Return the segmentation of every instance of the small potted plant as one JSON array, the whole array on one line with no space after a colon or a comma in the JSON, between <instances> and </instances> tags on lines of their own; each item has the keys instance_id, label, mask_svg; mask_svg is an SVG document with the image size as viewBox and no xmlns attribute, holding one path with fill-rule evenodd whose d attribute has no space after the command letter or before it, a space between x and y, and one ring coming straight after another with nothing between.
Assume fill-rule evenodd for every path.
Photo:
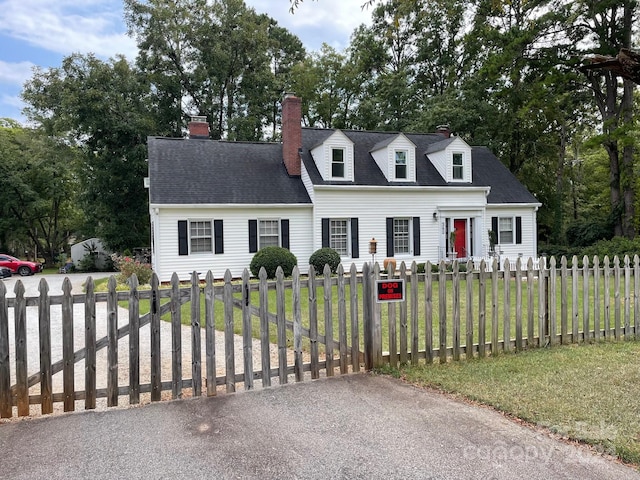
<instances>
[{"instance_id":1,"label":"small potted plant","mask_svg":"<svg viewBox=\"0 0 640 480\"><path fill-rule=\"evenodd\" d=\"M489 229L491 230L488 230L489 243L490 247L489 252L490 255L495 255L495 247L497 243L497 232L493 230Z\"/></svg>"},{"instance_id":2,"label":"small potted plant","mask_svg":"<svg viewBox=\"0 0 640 480\"><path fill-rule=\"evenodd\" d=\"M455 229L454 229L450 232L449 237L449 255L451 258L455 258L457 256L457 252L455 250L455 243L457 234Z\"/></svg>"}]
</instances>

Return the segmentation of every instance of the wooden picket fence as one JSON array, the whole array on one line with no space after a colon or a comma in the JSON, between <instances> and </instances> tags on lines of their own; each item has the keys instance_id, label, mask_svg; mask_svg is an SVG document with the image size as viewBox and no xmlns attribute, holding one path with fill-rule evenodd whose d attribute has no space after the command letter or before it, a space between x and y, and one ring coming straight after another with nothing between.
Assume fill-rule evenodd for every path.
<instances>
[{"instance_id":1,"label":"wooden picket fence","mask_svg":"<svg viewBox=\"0 0 640 480\"><path fill-rule=\"evenodd\" d=\"M181 284L175 274L169 286L161 286L154 274L150 289L140 289L134 276L127 291L117 291L115 277L110 278L107 292L95 292L94 282L88 277L84 294L72 294L70 280L65 278L62 295L50 295L45 279L41 280L38 297L26 297L21 281L16 282L15 297L9 297L4 284L0 282L0 414L2 418L52 412L56 403L65 411L130 404L173 398L208 395L299 381L375 368L387 364L445 361L560 344L633 339L640 330L640 259L628 259L576 259L550 259L540 271L532 259L502 264L440 263L437 273L428 262L424 273L418 273L415 261L409 268L402 262L398 272L381 272L378 264L366 264L360 273L353 264L348 273L340 266L336 276L326 268L322 276L301 276L297 268L287 280L279 270L275 281L268 281L264 272L255 280L245 271L241 280L233 280L229 271L216 282L210 272L201 280L195 271L188 286ZM377 303L375 281L382 278L400 278L407 284L405 301L397 303ZM27 325L38 321L37 334ZM182 325L186 314L189 326ZM9 337L10 324L15 334Z\"/></svg>"},{"instance_id":2,"label":"wooden picket fence","mask_svg":"<svg viewBox=\"0 0 640 480\"><path fill-rule=\"evenodd\" d=\"M258 283L250 281L248 270L244 272L241 282L234 282L228 270L222 282L215 282L210 271L202 282L195 271L188 286L182 286L175 273L169 288L161 288L156 275L152 276L150 290L139 289L134 276L129 291L117 291L115 276L109 280L108 292L96 293L92 279L88 277L85 294L72 294L70 280L65 278L62 295L51 296L45 279L40 282L40 296L27 298L21 281L16 282L15 297L8 298L4 284L0 282L0 414L1 418L30 415L30 405L40 405L40 413L53 413L54 403L62 402L64 411L73 411L83 405L84 409L95 409L98 399L106 399L106 407L117 406L123 396L131 404L138 404L145 393L150 401L184 396L216 395L220 386L225 392L234 392L238 383L249 391L258 380L263 388L271 386L273 378L280 385L291 380L302 381L307 374L311 379L359 371L362 358L357 312L354 306L351 320L346 317L345 302L355 305L358 279L354 266L350 275L333 276L327 269L322 285L326 291L335 290L337 297L338 338L334 338L331 296L317 300L318 279L313 275L307 281L309 320L303 327L300 310L301 278L296 267L291 280L285 280L280 269L276 281L268 281L262 271ZM62 345L61 359L52 357L52 308L60 308L61 323L56 342ZM27 354L31 343L37 344L39 369L30 374L29 365L35 360ZM150 328L147 358L142 354L140 333L147 324ZM39 321L37 338L27 335L27 320L35 321ZM128 357L125 361L120 357L119 340L128 337ZM78 313L75 304L82 308L84 339L78 339ZM182 306L190 303L188 333L182 323ZM122 313L121 302L127 303L128 321L120 327L119 317ZM53 378L62 372L62 390L54 393ZM76 363L84 361L84 381L77 379ZM170 325L170 336L161 344L162 325ZM15 341L9 337L10 310L14 318ZM141 377L141 360L148 360L148 378ZM191 355L184 359L183 342L188 336ZM318 319L317 302L324 302L324 321ZM128 370L128 379L124 385L118 371L124 367ZM98 352L107 350L104 365L97 361ZM345 281L351 282L351 298L345 297ZM269 290L277 292L274 305L269 305ZM106 325L106 334L101 337L96 333L100 324ZM163 355L171 361L167 369L162 367ZM293 300L286 304L284 292L289 292ZM99 386L97 380L106 376L106 385ZM149 312L141 315L140 310L145 304ZM258 306L252 303L256 293L259 299ZM102 318L96 313L101 305ZM303 351L303 342L309 346Z\"/></svg>"}]
</instances>

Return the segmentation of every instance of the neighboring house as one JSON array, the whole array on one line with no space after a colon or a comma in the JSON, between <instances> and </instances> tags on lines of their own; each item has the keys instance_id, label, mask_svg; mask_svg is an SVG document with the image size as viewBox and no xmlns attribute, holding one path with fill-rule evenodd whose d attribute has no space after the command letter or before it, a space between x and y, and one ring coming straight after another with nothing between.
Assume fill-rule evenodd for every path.
<instances>
[{"instance_id":1,"label":"neighboring house","mask_svg":"<svg viewBox=\"0 0 640 480\"><path fill-rule=\"evenodd\" d=\"M283 101L282 144L216 141L208 139L208 126L200 116L190 123L190 139L149 137L149 184L153 268L162 281L168 281L174 271L184 280L194 271L204 274L209 270L219 279L228 268L234 276L240 276L260 247L280 245L293 251L303 274L307 272L309 256L324 245L338 250L347 269L354 262L358 269L373 259L369 251L370 240L377 240L376 262L391 256L405 263L490 257L490 231L494 231L496 253L507 259L537 257L536 213L540 203L486 147L472 147L443 128L433 134L420 134L301 128L301 99L288 94Z\"/></svg>"}]
</instances>

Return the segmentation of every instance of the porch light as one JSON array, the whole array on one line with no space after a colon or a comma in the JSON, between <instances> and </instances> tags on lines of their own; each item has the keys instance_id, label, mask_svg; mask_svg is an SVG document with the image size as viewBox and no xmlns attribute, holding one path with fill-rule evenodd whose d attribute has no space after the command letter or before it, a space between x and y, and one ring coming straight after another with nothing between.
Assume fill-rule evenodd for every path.
<instances>
[{"instance_id":1,"label":"porch light","mask_svg":"<svg viewBox=\"0 0 640 480\"><path fill-rule=\"evenodd\" d=\"M438 215L436 210L433 214L433 220L436 221L438 220Z\"/></svg>"}]
</instances>

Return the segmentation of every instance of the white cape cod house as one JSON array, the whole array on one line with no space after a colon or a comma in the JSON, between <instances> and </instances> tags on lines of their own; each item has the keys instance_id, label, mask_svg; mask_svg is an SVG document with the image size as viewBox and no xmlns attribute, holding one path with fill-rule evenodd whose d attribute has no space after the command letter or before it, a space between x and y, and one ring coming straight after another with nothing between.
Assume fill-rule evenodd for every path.
<instances>
[{"instance_id":1,"label":"white cape cod house","mask_svg":"<svg viewBox=\"0 0 640 480\"><path fill-rule=\"evenodd\" d=\"M228 268L234 276L240 276L260 247L278 245L289 249L296 255L301 272L306 273L310 254L326 245L338 250L346 269L354 262L359 269L372 259L368 246L373 237L377 242L376 262L393 257L400 262L438 262L442 259L481 259L495 252L508 259L537 257L536 213L540 203L486 147L472 147L443 128L439 133L419 134L301 128L301 99L288 94L283 101L282 143L212 141L208 137L208 125L200 119L190 122L190 138L148 138L149 190L152 239L152 267L162 281L168 281L174 272L186 280L194 270L204 275L209 269L219 279Z\"/></svg>"}]
</instances>

